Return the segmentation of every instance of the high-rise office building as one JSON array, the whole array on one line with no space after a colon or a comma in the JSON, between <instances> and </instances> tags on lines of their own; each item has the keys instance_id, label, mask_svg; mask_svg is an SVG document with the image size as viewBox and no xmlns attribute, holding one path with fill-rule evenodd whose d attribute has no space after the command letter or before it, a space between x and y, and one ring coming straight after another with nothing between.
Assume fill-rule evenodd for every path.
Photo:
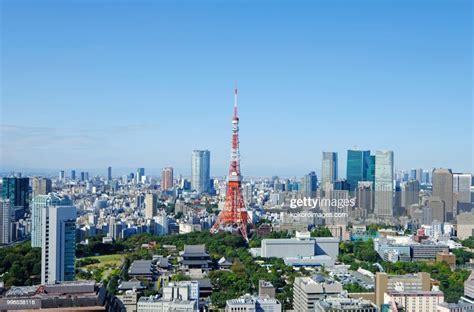
<instances>
[{"instance_id":1,"label":"high-rise office building","mask_svg":"<svg viewBox=\"0 0 474 312\"><path fill-rule=\"evenodd\" d=\"M453 200L453 175L451 169L438 168L433 170L432 179L432 196L445 202L446 222L451 222L454 216L453 213L453 209L454 205Z\"/></svg>"},{"instance_id":2,"label":"high-rise office building","mask_svg":"<svg viewBox=\"0 0 474 312\"><path fill-rule=\"evenodd\" d=\"M415 180L416 180L421 183L423 179L423 169L419 168L417 169L416 170L416 175Z\"/></svg>"},{"instance_id":3,"label":"high-rise office building","mask_svg":"<svg viewBox=\"0 0 474 312\"><path fill-rule=\"evenodd\" d=\"M11 216L10 201L9 199L0 199L0 245L5 244L9 244L11 241L11 226L12 220Z\"/></svg>"},{"instance_id":4,"label":"high-rise office building","mask_svg":"<svg viewBox=\"0 0 474 312\"><path fill-rule=\"evenodd\" d=\"M173 168L171 167L167 167L162 169L161 178L161 189L164 190L169 190L173 188Z\"/></svg>"},{"instance_id":5,"label":"high-rise office building","mask_svg":"<svg viewBox=\"0 0 474 312\"><path fill-rule=\"evenodd\" d=\"M10 207L17 207L21 206L27 211L29 207L29 178L4 177L2 187L2 199L10 199Z\"/></svg>"},{"instance_id":6,"label":"high-rise office building","mask_svg":"<svg viewBox=\"0 0 474 312\"><path fill-rule=\"evenodd\" d=\"M43 214L42 233L42 239L41 284L53 284L60 281L73 281L75 278L75 249L76 243L75 239L76 223L76 207L72 206L49 206L42 210Z\"/></svg>"},{"instance_id":7,"label":"high-rise office building","mask_svg":"<svg viewBox=\"0 0 474 312\"><path fill-rule=\"evenodd\" d=\"M59 173L59 180L64 181L65 181L65 171L63 170L62 169Z\"/></svg>"},{"instance_id":8,"label":"high-rise office building","mask_svg":"<svg viewBox=\"0 0 474 312\"><path fill-rule=\"evenodd\" d=\"M210 151L206 150L194 150L192 153L192 161L191 168L192 166L191 179L191 188L198 193L208 193L210 190Z\"/></svg>"},{"instance_id":9,"label":"high-rise office building","mask_svg":"<svg viewBox=\"0 0 474 312\"><path fill-rule=\"evenodd\" d=\"M370 162L367 177L367 181L373 182L372 183L374 186L375 184L375 175L376 163L376 159L375 155L371 155L370 158Z\"/></svg>"},{"instance_id":10,"label":"high-rise office building","mask_svg":"<svg viewBox=\"0 0 474 312\"><path fill-rule=\"evenodd\" d=\"M76 171L75 170L71 170L71 180L75 181L76 179Z\"/></svg>"},{"instance_id":11,"label":"high-rise office building","mask_svg":"<svg viewBox=\"0 0 474 312\"><path fill-rule=\"evenodd\" d=\"M323 190L327 191L332 189L332 184L337 180L338 176L338 157L337 152L323 152L322 159L322 178L321 182Z\"/></svg>"},{"instance_id":12,"label":"high-rise office building","mask_svg":"<svg viewBox=\"0 0 474 312\"><path fill-rule=\"evenodd\" d=\"M157 213L157 194L155 193L147 193L145 199L145 217L148 219L152 219Z\"/></svg>"},{"instance_id":13,"label":"high-rise office building","mask_svg":"<svg viewBox=\"0 0 474 312\"><path fill-rule=\"evenodd\" d=\"M424 224L430 224L435 220L441 223L445 222L446 213L445 212L445 205L444 201L440 200L439 198L433 197L429 199L427 203L427 207L429 207L431 211L431 222Z\"/></svg>"},{"instance_id":14,"label":"high-rise office building","mask_svg":"<svg viewBox=\"0 0 474 312\"><path fill-rule=\"evenodd\" d=\"M358 183L357 194L357 204L359 208L364 209L369 213L373 213L374 207L374 187L372 182L370 181L361 181Z\"/></svg>"},{"instance_id":15,"label":"high-rise office building","mask_svg":"<svg viewBox=\"0 0 474 312\"><path fill-rule=\"evenodd\" d=\"M42 238L43 210L51 206L68 206L73 204L71 198L64 196L64 197L54 193L50 193L49 195L38 195L34 197L32 202L31 217L31 247L42 247Z\"/></svg>"},{"instance_id":16,"label":"high-rise office building","mask_svg":"<svg viewBox=\"0 0 474 312\"><path fill-rule=\"evenodd\" d=\"M107 170L107 181L111 181L112 179L112 168L110 165Z\"/></svg>"},{"instance_id":17,"label":"high-rise office building","mask_svg":"<svg viewBox=\"0 0 474 312\"><path fill-rule=\"evenodd\" d=\"M367 181L370 170L370 166L371 160L370 151L354 150L348 150L347 157L346 177L349 184L350 191L354 191L357 187L359 181Z\"/></svg>"},{"instance_id":18,"label":"high-rise office building","mask_svg":"<svg viewBox=\"0 0 474 312\"><path fill-rule=\"evenodd\" d=\"M401 184L401 207L402 207L408 210L411 205L419 203L420 183L418 180L410 180L412 181L405 182Z\"/></svg>"},{"instance_id":19,"label":"high-rise office building","mask_svg":"<svg viewBox=\"0 0 474 312\"><path fill-rule=\"evenodd\" d=\"M471 174L467 173L454 173L453 176L453 192L456 198L456 201L460 203L469 203L471 202L470 193L472 177Z\"/></svg>"},{"instance_id":20,"label":"high-rise office building","mask_svg":"<svg viewBox=\"0 0 474 312\"><path fill-rule=\"evenodd\" d=\"M33 196L40 195L46 195L52 191L52 183L51 179L47 178L39 177L34 177L32 181L32 184Z\"/></svg>"},{"instance_id":21,"label":"high-rise office building","mask_svg":"<svg viewBox=\"0 0 474 312\"><path fill-rule=\"evenodd\" d=\"M377 151L375 156L376 158L375 181L375 199L374 212L377 217L393 217L393 196L394 184L393 185L394 178L394 155L393 151Z\"/></svg>"},{"instance_id":22,"label":"high-rise office building","mask_svg":"<svg viewBox=\"0 0 474 312\"><path fill-rule=\"evenodd\" d=\"M137 169L136 178L136 182L137 184L142 183L142 180L145 175L145 168L139 168Z\"/></svg>"},{"instance_id":23,"label":"high-rise office building","mask_svg":"<svg viewBox=\"0 0 474 312\"><path fill-rule=\"evenodd\" d=\"M302 178L302 192L303 196L308 197L316 197L317 185L317 176L315 172L313 171L306 175Z\"/></svg>"}]
</instances>

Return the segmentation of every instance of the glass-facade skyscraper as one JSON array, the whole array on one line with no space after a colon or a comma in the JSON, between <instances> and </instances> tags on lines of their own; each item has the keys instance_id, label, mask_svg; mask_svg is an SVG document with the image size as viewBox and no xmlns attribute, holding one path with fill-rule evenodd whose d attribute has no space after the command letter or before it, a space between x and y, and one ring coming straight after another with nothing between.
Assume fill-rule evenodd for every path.
<instances>
[{"instance_id":1,"label":"glass-facade skyscraper","mask_svg":"<svg viewBox=\"0 0 474 312\"><path fill-rule=\"evenodd\" d=\"M68 197L63 197L56 194L52 193L48 195L38 195L33 198L32 205L31 217L32 221L31 236L31 247L42 247L42 225L43 221L42 216L43 209L50 206L63 206L72 205L72 200Z\"/></svg>"},{"instance_id":2,"label":"glass-facade skyscraper","mask_svg":"<svg viewBox=\"0 0 474 312\"><path fill-rule=\"evenodd\" d=\"M369 149L365 151L359 150L348 150L347 156L346 177L349 187L350 191L354 191L358 186L358 182L363 181L368 181L368 179L370 168L371 158Z\"/></svg>"},{"instance_id":3,"label":"glass-facade skyscraper","mask_svg":"<svg viewBox=\"0 0 474 312\"><path fill-rule=\"evenodd\" d=\"M394 180L394 155L393 151L377 151L375 156L376 160L375 179L375 199L374 212L377 217L393 217L393 202Z\"/></svg>"},{"instance_id":4,"label":"glass-facade skyscraper","mask_svg":"<svg viewBox=\"0 0 474 312\"><path fill-rule=\"evenodd\" d=\"M317 185L317 176L315 172L313 171L303 177L302 182L302 186L301 188L303 196L308 197L316 197Z\"/></svg>"},{"instance_id":5,"label":"glass-facade skyscraper","mask_svg":"<svg viewBox=\"0 0 474 312\"><path fill-rule=\"evenodd\" d=\"M191 166L192 170L191 175L191 188L198 193L209 193L210 189L210 150L194 150L192 154L192 162Z\"/></svg>"},{"instance_id":6,"label":"glass-facade skyscraper","mask_svg":"<svg viewBox=\"0 0 474 312\"><path fill-rule=\"evenodd\" d=\"M2 199L10 199L10 207L17 207L21 206L27 211L29 207L29 178L4 177L2 187Z\"/></svg>"},{"instance_id":7,"label":"glass-facade skyscraper","mask_svg":"<svg viewBox=\"0 0 474 312\"><path fill-rule=\"evenodd\" d=\"M331 185L337 180L338 176L338 156L336 152L323 152L322 159L322 181L321 179L322 188L324 191L331 189Z\"/></svg>"}]
</instances>

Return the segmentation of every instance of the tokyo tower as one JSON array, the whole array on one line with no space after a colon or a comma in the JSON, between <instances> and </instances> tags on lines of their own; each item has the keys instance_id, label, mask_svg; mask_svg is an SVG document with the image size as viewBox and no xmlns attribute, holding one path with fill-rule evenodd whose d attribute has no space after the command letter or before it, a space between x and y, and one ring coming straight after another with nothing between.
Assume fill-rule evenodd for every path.
<instances>
[{"instance_id":1,"label":"tokyo tower","mask_svg":"<svg viewBox=\"0 0 474 312\"><path fill-rule=\"evenodd\" d=\"M243 198L241 186L242 177L240 171L239 133L239 119L237 111L237 88L234 89L234 112L232 120L232 139L231 158L226 195L225 206L218 216L216 221L211 230L212 234L222 230L234 232L239 230L244 239L248 242L247 227L247 223L248 217Z\"/></svg>"}]
</instances>

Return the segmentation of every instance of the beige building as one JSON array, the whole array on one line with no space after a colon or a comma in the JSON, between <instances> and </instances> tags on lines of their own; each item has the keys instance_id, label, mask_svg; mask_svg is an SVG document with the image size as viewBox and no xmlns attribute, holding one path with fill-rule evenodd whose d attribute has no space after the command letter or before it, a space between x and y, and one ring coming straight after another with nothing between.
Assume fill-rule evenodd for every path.
<instances>
[{"instance_id":1,"label":"beige building","mask_svg":"<svg viewBox=\"0 0 474 312\"><path fill-rule=\"evenodd\" d=\"M147 219L151 219L155 216L157 215L157 194L155 193L147 193L145 199L145 216Z\"/></svg>"},{"instance_id":2,"label":"beige building","mask_svg":"<svg viewBox=\"0 0 474 312\"><path fill-rule=\"evenodd\" d=\"M454 205L453 198L453 175L451 170L449 169L438 168L433 170L432 179L432 196L441 200L445 203L445 220L449 222L454 219L453 210Z\"/></svg>"},{"instance_id":3,"label":"beige building","mask_svg":"<svg viewBox=\"0 0 474 312\"><path fill-rule=\"evenodd\" d=\"M456 264L456 257L454 254L445 252L441 252L436 255L436 262L445 262L453 269L455 268Z\"/></svg>"},{"instance_id":4,"label":"beige building","mask_svg":"<svg viewBox=\"0 0 474 312\"><path fill-rule=\"evenodd\" d=\"M395 291L396 287L403 286L405 291L430 291L431 287L430 274L425 272L421 272L416 274L398 275L393 275L391 276L386 273L377 272L375 280L375 296L376 304L379 308L384 302L384 294L388 292Z\"/></svg>"},{"instance_id":5,"label":"beige building","mask_svg":"<svg viewBox=\"0 0 474 312\"><path fill-rule=\"evenodd\" d=\"M472 213L464 213L457 216L457 237L461 240L467 239L468 238L472 236L474 236L474 213L470 212Z\"/></svg>"},{"instance_id":6,"label":"beige building","mask_svg":"<svg viewBox=\"0 0 474 312\"><path fill-rule=\"evenodd\" d=\"M311 277L297 277L294 282L293 299L293 306L294 310L299 312L314 311L316 302L322 299L340 294L343 290L342 285L338 282L327 279L324 277L319 275Z\"/></svg>"},{"instance_id":7,"label":"beige building","mask_svg":"<svg viewBox=\"0 0 474 312\"><path fill-rule=\"evenodd\" d=\"M397 303L399 306L404 308L404 311L414 311L433 312L437 312L437 308L438 304L444 302L444 293L438 290L432 291L390 291L384 294L384 304L390 304L393 302Z\"/></svg>"}]
</instances>

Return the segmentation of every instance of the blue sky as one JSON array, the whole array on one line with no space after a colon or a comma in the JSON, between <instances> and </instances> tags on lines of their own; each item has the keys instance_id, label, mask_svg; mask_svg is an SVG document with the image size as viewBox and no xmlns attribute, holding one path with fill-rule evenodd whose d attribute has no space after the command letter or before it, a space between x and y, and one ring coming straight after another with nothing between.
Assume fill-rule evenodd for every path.
<instances>
[{"instance_id":1,"label":"blue sky","mask_svg":"<svg viewBox=\"0 0 474 312\"><path fill-rule=\"evenodd\" d=\"M397 169L448 167L458 171L473 171L472 48L472 5L471 1L202 1L23 1L2 0L1 89L1 169L60 169L105 168L109 165L124 169L144 166L154 173L164 166L172 166L185 175L189 174L191 151L195 149L211 149L211 175L225 174L229 163L233 85L238 80L241 135L242 171L244 175L300 175L311 170L321 171L321 151L339 151L341 176L345 173L346 149L355 147L373 150L390 149L395 151L395 165Z\"/></svg>"}]
</instances>

